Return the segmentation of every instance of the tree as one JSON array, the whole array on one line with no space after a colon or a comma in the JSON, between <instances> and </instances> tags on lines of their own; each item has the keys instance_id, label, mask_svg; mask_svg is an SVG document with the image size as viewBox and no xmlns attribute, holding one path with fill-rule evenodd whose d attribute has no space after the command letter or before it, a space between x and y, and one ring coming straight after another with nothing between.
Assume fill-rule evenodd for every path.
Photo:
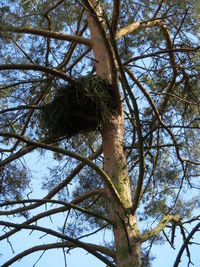
<instances>
[{"instance_id":1,"label":"tree","mask_svg":"<svg viewBox=\"0 0 200 267\"><path fill-rule=\"evenodd\" d=\"M197 191L199 187L199 103L200 95L198 79L199 75L199 1L173 1L169 0L153 1L98 1L94 0L70 1L36 1L22 0L18 2L10 0L2 2L0 30L1 40L0 52L1 59L0 70L1 76L0 99L2 108L0 112L1 120L0 130L1 142L1 216L20 215L24 222L14 223L4 219L0 221L0 225L5 227L5 232L0 238L4 240L23 229L37 231L59 238L59 242L32 247L15 256L1 266L8 266L35 251L62 248L65 254L74 248L82 248L96 257L108 266L126 267L149 266L150 249L154 243L166 241L173 247L176 229L180 229L184 242L181 250L175 260L174 267L179 265L183 251L187 251L189 264L191 261L189 245L193 236L199 229L199 216L194 216L193 212L199 204ZM33 199L28 197L31 176L24 162L33 151L39 151L42 156L45 151L55 159L53 164L51 160L49 175L44 181L43 188L49 191L42 199ZM83 242L80 237L91 235L103 229L113 232L113 244L100 245ZM66 214L66 220L62 222L59 230L51 229L39 224L41 219L61 213ZM45 204L48 210L32 215L32 211ZM191 233L187 235L185 225L197 222ZM146 249L141 250L142 243L146 245ZM70 131L75 123L77 128ZM99 94L105 91L105 97Z\"/></svg>"}]
</instances>

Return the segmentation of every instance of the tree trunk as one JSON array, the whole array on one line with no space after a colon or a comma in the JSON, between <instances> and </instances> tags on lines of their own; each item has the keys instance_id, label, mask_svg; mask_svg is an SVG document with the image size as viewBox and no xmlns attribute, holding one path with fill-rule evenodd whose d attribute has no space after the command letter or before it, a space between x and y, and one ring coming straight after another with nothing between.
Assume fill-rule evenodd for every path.
<instances>
[{"instance_id":1,"label":"tree trunk","mask_svg":"<svg viewBox=\"0 0 200 267\"><path fill-rule=\"evenodd\" d=\"M124 146L124 121L122 104L120 104L116 115L111 118L111 123L103 126L102 135L104 158L104 168L114 183L123 203L123 207L115 200L110 192L108 192L110 199L110 217L115 222L114 227L114 238L116 253L116 261L117 267L141 267L141 253L140 249L141 245L137 240L136 237L139 232L137 225L137 220L136 215L129 214L125 211L132 206L132 196L129 177L128 176L126 156L123 148ZM88 22L90 29L93 46L93 51L95 59L97 75L102 78L112 82L112 72L113 70L109 53L106 43L98 22L95 21L94 16L88 15ZM101 20L101 9L96 0L89 1L95 8L99 20ZM102 17L101 25L104 29L103 21L103 17Z\"/></svg>"}]
</instances>

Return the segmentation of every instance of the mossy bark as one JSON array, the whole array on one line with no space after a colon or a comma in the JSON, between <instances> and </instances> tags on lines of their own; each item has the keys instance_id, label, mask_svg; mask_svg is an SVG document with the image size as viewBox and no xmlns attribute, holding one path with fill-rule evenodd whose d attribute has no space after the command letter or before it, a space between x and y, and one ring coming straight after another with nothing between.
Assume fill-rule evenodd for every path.
<instances>
[{"instance_id":1,"label":"mossy bark","mask_svg":"<svg viewBox=\"0 0 200 267\"><path fill-rule=\"evenodd\" d=\"M111 219L115 222L114 229L114 234L116 253L116 259L117 267L137 267L141 266L141 259L140 244L137 240L139 232L137 225L137 219L135 214L128 214L127 211L132 205L132 197L130 183L127 170L127 164L125 154L123 148L123 140L124 134L123 127L124 123L123 118L123 114L118 114L118 116L113 117L110 125L105 125L105 126L102 132L104 159L105 170L112 180L115 185L123 203L123 207L118 204L112 197L109 193L111 201L110 202L110 215Z\"/></svg>"},{"instance_id":2,"label":"mossy bark","mask_svg":"<svg viewBox=\"0 0 200 267\"><path fill-rule=\"evenodd\" d=\"M127 211L132 205L132 196L129 177L128 174L126 156L124 150L124 125L123 110L122 106L119 106L117 114L112 116L110 123L103 126L102 135L104 159L104 168L105 170L112 180L124 205L121 205L114 199L112 194L108 190L108 194L110 198L109 206L110 216L114 223L114 237L116 253L116 263L117 267L141 267L141 253L140 249L141 245L137 238L139 231L137 225L137 219L135 214L128 214ZM90 28L92 45L94 55L96 63L96 68L97 74L100 78L107 79L110 83L112 80L112 65L110 61L110 56L106 46L104 37L97 22L95 21L94 16L88 15L88 23ZM89 1L94 6L102 27L104 27L103 22L103 17L101 17L101 10L96 0Z\"/></svg>"}]
</instances>

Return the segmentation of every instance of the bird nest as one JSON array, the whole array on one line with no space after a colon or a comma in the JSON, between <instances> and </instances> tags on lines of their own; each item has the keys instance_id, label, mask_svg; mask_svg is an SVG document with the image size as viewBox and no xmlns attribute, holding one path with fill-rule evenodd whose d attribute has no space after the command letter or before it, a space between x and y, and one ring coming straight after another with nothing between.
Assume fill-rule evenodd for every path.
<instances>
[{"instance_id":1,"label":"bird nest","mask_svg":"<svg viewBox=\"0 0 200 267\"><path fill-rule=\"evenodd\" d=\"M80 133L84 133L100 129L102 123L109 123L110 118L116 111L117 106L112 86L106 81L96 77L84 77L76 80L74 84L69 84L61 88L58 93L51 102L42 107L41 116L41 124L47 136L53 138L64 137L62 136L70 137Z\"/></svg>"}]
</instances>

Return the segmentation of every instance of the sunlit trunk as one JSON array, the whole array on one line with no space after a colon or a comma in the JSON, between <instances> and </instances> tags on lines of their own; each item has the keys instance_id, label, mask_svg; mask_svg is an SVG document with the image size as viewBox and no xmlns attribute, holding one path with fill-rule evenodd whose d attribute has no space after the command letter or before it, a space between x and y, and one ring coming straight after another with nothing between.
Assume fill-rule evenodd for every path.
<instances>
[{"instance_id":1,"label":"sunlit trunk","mask_svg":"<svg viewBox=\"0 0 200 267\"><path fill-rule=\"evenodd\" d=\"M140 245L135 238L138 232L136 215L127 214L125 208L130 208L132 205L132 197L130 183L128 175L126 158L124 150L124 124L123 111L122 107L119 107L117 114L112 117L110 125L103 125L102 134L104 158L104 166L105 170L112 180L115 185L124 205L124 208L114 200L110 193L110 216L115 223L114 228L114 237L116 253L116 261L117 267L137 267L141 266L141 258ZM102 78L112 82L112 64L111 64L107 46L99 28L93 16L88 15L88 21L90 29L92 42L93 42L93 51L95 59L97 75ZM101 19L101 10L96 1L96 0L89 1L94 6L99 18Z\"/></svg>"}]
</instances>

